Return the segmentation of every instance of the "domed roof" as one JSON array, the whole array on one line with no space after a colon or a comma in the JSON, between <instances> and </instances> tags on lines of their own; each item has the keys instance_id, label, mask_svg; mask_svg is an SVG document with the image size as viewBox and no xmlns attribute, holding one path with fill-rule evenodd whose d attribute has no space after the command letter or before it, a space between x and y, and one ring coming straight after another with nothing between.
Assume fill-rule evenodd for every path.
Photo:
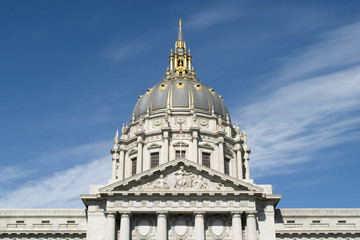
<instances>
[{"instance_id":1,"label":"domed roof","mask_svg":"<svg viewBox=\"0 0 360 240\"><path fill-rule=\"evenodd\" d=\"M213 112L226 118L228 112L221 96L217 95L213 89L207 86L196 79L182 78L175 78L173 79L167 79L162 81L151 88L148 89L144 95L140 96L132 115L136 118L139 116L148 112L153 113L164 111L168 109L175 112L178 111L189 111L193 109L197 111L210 114Z\"/></svg>"},{"instance_id":2,"label":"domed roof","mask_svg":"<svg viewBox=\"0 0 360 240\"><path fill-rule=\"evenodd\" d=\"M221 96L217 95L213 89L200 82L196 76L192 64L192 57L190 54L190 49L186 52L186 44L183 40L183 36L180 19L179 24L178 39L175 43L175 51L171 49L170 60L170 68L168 67L166 74L162 81L151 88L148 89L145 94L140 96L133 112L132 117L134 119L146 113L152 114L166 110L184 112L193 110L210 114L217 114L228 118L228 112Z\"/></svg>"}]
</instances>

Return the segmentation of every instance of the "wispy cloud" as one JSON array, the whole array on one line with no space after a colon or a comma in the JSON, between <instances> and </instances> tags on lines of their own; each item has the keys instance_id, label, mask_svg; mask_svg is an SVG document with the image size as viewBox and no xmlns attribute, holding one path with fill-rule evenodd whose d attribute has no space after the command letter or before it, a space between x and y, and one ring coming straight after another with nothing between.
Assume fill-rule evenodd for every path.
<instances>
[{"instance_id":1,"label":"wispy cloud","mask_svg":"<svg viewBox=\"0 0 360 240\"><path fill-rule=\"evenodd\" d=\"M267 93L262 93L257 101L236 111L235 118L241 123L245 123L250 137L250 144L253 148L252 161L253 172L257 175L273 173L287 173L298 170L294 165L312 159L316 152L325 147L333 146L341 142L359 139L359 133L360 117L357 111L360 110L360 68L359 64L360 48L358 40L360 36L358 29L360 25L358 23L340 28L323 35L323 40L301 51L284 64L280 75L285 81L271 81L272 86L267 89ZM316 73L316 77L307 77L311 73Z\"/></svg>"},{"instance_id":2,"label":"wispy cloud","mask_svg":"<svg viewBox=\"0 0 360 240\"><path fill-rule=\"evenodd\" d=\"M201 12L199 12L190 17L187 21L188 21L187 26L189 28L199 28L203 29L214 25L220 23L224 22L240 17L241 15L236 7L234 7L234 3L230 4L226 4L214 6L210 8L208 8Z\"/></svg>"},{"instance_id":3,"label":"wispy cloud","mask_svg":"<svg viewBox=\"0 0 360 240\"><path fill-rule=\"evenodd\" d=\"M65 208L82 207L80 196L81 193L88 193L90 184L106 184L111 175L111 157L108 153L108 146L102 142L96 142L82 145L66 149L63 149L56 154L51 155L54 162L70 161L79 162L76 166L50 174L49 176L42 176L38 173L29 180L12 190L2 191L0 199L0 206L3 208ZM20 178L15 174L13 169L9 168L1 171L3 178ZM47 160L49 156L45 153L42 159ZM81 160L74 161L77 157Z\"/></svg>"},{"instance_id":4,"label":"wispy cloud","mask_svg":"<svg viewBox=\"0 0 360 240\"><path fill-rule=\"evenodd\" d=\"M347 67L352 64L360 64L360 22L358 22L353 24L347 25L330 32L324 33L318 36L320 42L314 45L298 50L297 56L284 59L285 63L279 74L279 79L296 79L314 74L316 75L339 70L339 68Z\"/></svg>"},{"instance_id":5,"label":"wispy cloud","mask_svg":"<svg viewBox=\"0 0 360 240\"><path fill-rule=\"evenodd\" d=\"M22 186L14 191L3 194L0 200L0 207L5 208L81 208L82 206L80 198L80 193L89 193L89 184L106 184L110 176L111 162L108 157L104 157L104 158L93 160L87 164L76 166L65 171L58 172L49 177L34 181L27 182Z\"/></svg>"},{"instance_id":6,"label":"wispy cloud","mask_svg":"<svg viewBox=\"0 0 360 240\"><path fill-rule=\"evenodd\" d=\"M123 42L123 41L116 43L114 43L107 47L107 48L104 52L105 57L109 58L110 59L114 62L120 62L124 60L129 57L133 57L137 56L141 54L147 50L152 41L148 39L147 41L133 40L130 42Z\"/></svg>"},{"instance_id":7,"label":"wispy cloud","mask_svg":"<svg viewBox=\"0 0 360 240\"><path fill-rule=\"evenodd\" d=\"M2 176L0 179L0 192L3 187L4 184L7 184L12 181L20 179L29 175L35 172L34 170L21 168L13 166L4 166L0 167L0 176Z\"/></svg>"}]
</instances>

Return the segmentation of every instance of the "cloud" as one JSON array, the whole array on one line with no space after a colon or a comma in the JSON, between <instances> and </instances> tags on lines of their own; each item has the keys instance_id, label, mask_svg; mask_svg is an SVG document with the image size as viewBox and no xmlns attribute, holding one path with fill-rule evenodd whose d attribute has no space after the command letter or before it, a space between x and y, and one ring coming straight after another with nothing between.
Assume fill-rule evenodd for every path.
<instances>
[{"instance_id":1,"label":"cloud","mask_svg":"<svg viewBox=\"0 0 360 240\"><path fill-rule=\"evenodd\" d=\"M83 207L80 198L80 193L89 193L89 184L106 184L111 175L111 160L108 156L100 159L93 160L89 163L76 166L67 170L54 173L52 176L33 181L29 181L19 188L12 192L3 195L0 199L0 206L3 208L79 208Z\"/></svg>"},{"instance_id":2,"label":"cloud","mask_svg":"<svg viewBox=\"0 0 360 240\"><path fill-rule=\"evenodd\" d=\"M109 143L102 141L80 145L60 150L52 154L44 153L39 161L47 160L51 159L54 163L67 161L78 162L76 166L52 173L48 176L38 176L46 173L39 171L36 175L32 175L30 179L7 191L1 191L0 206L4 208L78 208L83 207L80 197L80 193L89 193L89 184L106 184L108 179L111 178L111 157L108 153ZM3 178L17 178L22 177L14 173L15 169L11 167L1 171Z\"/></svg>"},{"instance_id":3,"label":"cloud","mask_svg":"<svg viewBox=\"0 0 360 240\"><path fill-rule=\"evenodd\" d=\"M2 176L0 179L0 183L2 186L0 186L0 192L3 187L4 186L3 185L7 184L12 181L20 179L29 175L35 172L34 170L26 169L13 166L1 166L0 169L0 176Z\"/></svg>"},{"instance_id":4,"label":"cloud","mask_svg":"<svg viewBox=\"0 0 360 240\"><path fill-rule=\"evenodd\" d=\"M149 45L151 44L152 40L142 41L138 40L134 40L126 43L122 42L113 44L107 48L104 52L105 57L109 58L110 59L114 62L120 62L128 58L128 57L132 57L137 56L141 54L147 50Z\"/></svg>"},{"instance_id":5,"label":"cloud","mask_svg":"<svg viewBox=\"0 0 360 240\"><path fill-rule=\"evenodd\" d=\"M319 35L320 42L314 45L299 50L296 56L284 60L285 63L279 74L279 79L286 79L286 80L309 76L309 74L322 74L325 72L330 72L339 70L341 68L346 67L352 64L360 64L360 31L357 30L360 28L360 22L359 22L341 27L333 31Z\"/></svg>"},{"instance_id":6,"label":"cloud","mask_svg":"<svg viewBox=\"0 0 360 240\"><path fill-rule=\"evenodd\" d=\"M235 110L234 118L241 123L250 123L246 125L250 144L253 149L252 160L252 169L256 176L272 173L277 174L289 173L299 170L297 164L313 159L317 152L326 147L334 146L339 143L359 139L360 134L360 117L358 113L360 109L360 71L359 58L360 50L358 40L360 36L357 30L360 25L356 24L345 26L323 35L322 41L299 51L297 55L286 62L280 71L280 76L284 81L271 80L271 86L267 88L267 92L258 93L258 100L251 104ZM309 77L310 73L316 73L316 77ZM351 50L355 45L359 48Z\"/></svg>"},{"instance_id":7,"label":"cloud","mask_svg":"<svg viewBox=\"0 0 360 240\"><path fill-rule=\"evenodd\" d=\"M220 6L216 6L211 8L209 8L190 17L187 21L186 27L190 29L194 28L198 29L199 28L203 29L214 25L234 19L240 16L241 16L236 8L232 5L224 5Z\"/></svg>"}]
</instances>

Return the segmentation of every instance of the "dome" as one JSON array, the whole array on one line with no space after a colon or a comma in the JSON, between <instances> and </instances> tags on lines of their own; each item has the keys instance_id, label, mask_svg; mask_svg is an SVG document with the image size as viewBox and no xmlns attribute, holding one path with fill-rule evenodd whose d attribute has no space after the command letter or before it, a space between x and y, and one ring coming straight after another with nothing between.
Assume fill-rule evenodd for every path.
<instances>
[{"instance_id":1,"label":"dome","mask_svg":"<svg viewBox=\"0 0 360 240\"><path fill-rule=\"evenodd\" d=\"M205 85L195 78L167 78L146 91L146 93L140 96L132 114L136 118L143 114L148 113L152 114L154 113L163 112L168 109L174 112L179 111L184 112L192 110L192 109L196 111L211 114L213 112L224 117L225 117L229 114L221 96L217 95L213 89Z\"/></svg>"},{"instance_id":2,"label":"dome","mask_svg":"<svg viewBox=\"0 0 360 240\"><path fill-rule=\"evenodd\" d=\"M132 114L132 121L144 114L151 114L160 113L165 111L178 112L195 111L210 114L216 114L225 118L229 118L227 109L223 101L221 96L217 95L213 89L200 82L196 76L192 64L192 57L190 53L190 48L187 53L185 40L184 42L181 25L181 19L179 23L178 39L176 42L174 52L171 48L170 61L169 59L170 66L167 68L166 75L161 82L150 88L144 94L140 96Z\"/></svg>"}]
</instances>

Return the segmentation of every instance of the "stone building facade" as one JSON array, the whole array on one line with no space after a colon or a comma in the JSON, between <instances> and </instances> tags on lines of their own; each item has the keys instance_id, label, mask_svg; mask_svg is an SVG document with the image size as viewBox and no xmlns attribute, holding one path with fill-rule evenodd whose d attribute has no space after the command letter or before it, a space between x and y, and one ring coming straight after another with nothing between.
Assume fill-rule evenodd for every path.
<instances>
[{"instance_id":1,"label":"stone building facade","mask_svg":"<svg viewBox=\"0 0 360 240\"><path fill-rule=\"evenodd\" d=\"M109 184L102 186L91 186L90 194L80 195L87 209L74 209L0 210L0 239L51 239L131 240L145 239L172 240L178 239L201 240L209 239L238 240L313 239L360 239L360 209L275 209L282 195L273 194L271 185L256 185L250 177L249 160L250 151L245 132L240 130L238 124L231 122L230 116L221 96L198 79L192 65L192 57L183 38L182 29L180 20L177 41L170 55L169 66L162 80L139 97L129 124L123 124L120 134L116 133L112 150L112 172Z\"/></svg>"}]
</instances>

